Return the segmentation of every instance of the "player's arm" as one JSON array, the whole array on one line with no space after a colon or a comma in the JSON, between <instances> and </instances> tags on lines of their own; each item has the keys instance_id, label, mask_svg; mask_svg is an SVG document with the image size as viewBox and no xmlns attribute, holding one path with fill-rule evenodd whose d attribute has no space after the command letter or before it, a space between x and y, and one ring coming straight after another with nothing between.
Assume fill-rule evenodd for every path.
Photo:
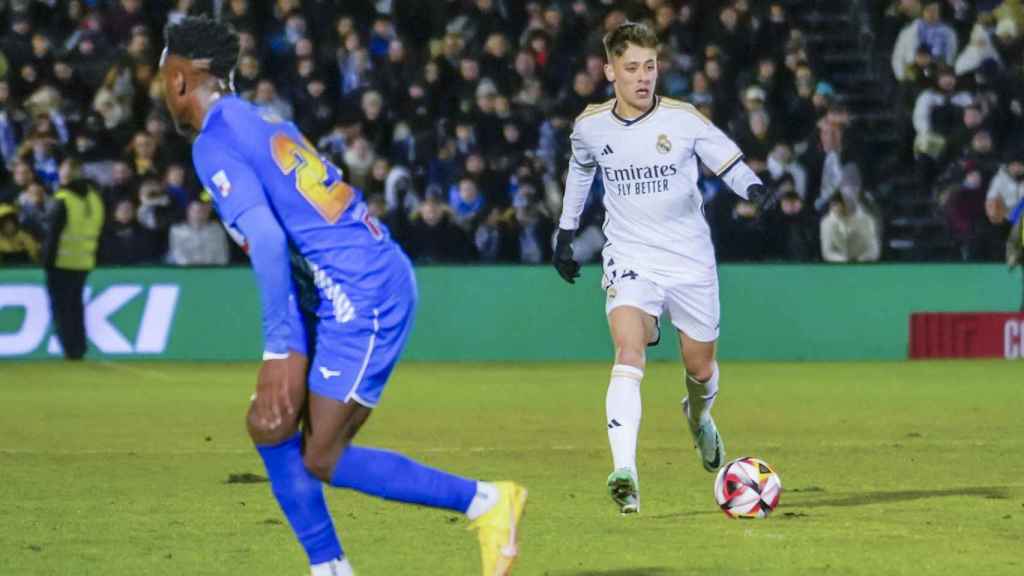
<instances>
[{"instance_id":1,"label":"player's arm","mask_svg":"<svg viewBox=\"0 0 1024 576\"><path fill-rule=\"evenodd\" d=\"M553 259L554 266L560 275L567 282L573 285L579 274L579 264L573 259L572 241L591 188L597 167L596 159L589 151L578 128L574 128L571 138L572 153L569 163L562 208Z\"/></svg>"},{"instance_id":2,"label":"player's arm","mask_svg":"<svg viewBox=\"0 0 1024 576\"><path fill-rule=\"evenodd\" d=\"M743 160L743 153L731 139L713 124L704 119L703 126L695 142L695 152L706 165L730 187L737 195L756 204L763 210L770 199L766 188L761 180Z\"/></svg>"},{"instance_id":3,"label":"player's arm","mask_svg":"<svg viewBox=\"0 0 1024 576\"><path fill-rule=\"evenodd\" d=\"M200 178L214 198L223 222L241 233L248 244L248 250L261 298L264 342L263 364L260 371L255 407L258 419L269 428L277 428L283 421L282 416L292 416L295 411L288 392L291 382L287 363L290 329L288 313L291 278L287 237L268 203L262 184L250 166L232 147L225 145L215 135L205 134L194 144L193 157Z\"/></svg>"}]
</instances>

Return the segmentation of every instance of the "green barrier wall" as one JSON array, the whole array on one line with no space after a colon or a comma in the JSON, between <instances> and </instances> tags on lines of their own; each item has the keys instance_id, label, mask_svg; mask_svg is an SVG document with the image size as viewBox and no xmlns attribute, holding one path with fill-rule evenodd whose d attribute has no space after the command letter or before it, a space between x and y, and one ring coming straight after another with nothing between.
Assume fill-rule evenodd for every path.
<instances>
[{"instance_id":1,"label":"green barrier wall","mask_svg":"<svg viewBox=\"0 0 1024 576\"><path fill-rule=\"evenodd\" d=\"M723 359L762 360L906 359L909 316L913 311L1011 311L1020 306L1021 278L997 265L911 265L839 266L738 265L721 267L722 329L719 353ZM420 305L416 327L405 358L419 360L606 360L611 352L603 310L603 293L599 288L600 268L587 267L576 286L567 286L547 267L419 268ZM261 352L258 295L249 269L158 269L103 269L91 275L88 319L93 357L193 360L252 360ZM57 352L40 270L0 270L0 358L46 358ZM650 351L653 359L678 358L674 337Z\"/></svg>"}]
</instances>

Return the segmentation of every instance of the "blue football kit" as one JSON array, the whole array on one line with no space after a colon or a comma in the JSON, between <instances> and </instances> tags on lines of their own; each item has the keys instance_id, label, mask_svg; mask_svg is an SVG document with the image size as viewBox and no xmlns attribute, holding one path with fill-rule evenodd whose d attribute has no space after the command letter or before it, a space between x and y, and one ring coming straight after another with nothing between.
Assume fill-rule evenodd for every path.
<instances>
[{"instance_id":1,"label":"blue football kit","mask_svg":"<svg viewBox=\"0 0 1024 576\"><path fill-rule=\"evenodd\" d=\"M416 303L416 287L409 260L391 239L387 229L369 215L361 193L343 181L340 170L322 158L294 125L235 96L224 96L214 103L193 146L193 159L199 177L211 196L226 227L248 245L263 292L263 328L266 351L279 354L294 350L311 355L309 387L315 393L345 402L351 400L374 407L411 331Z\"/></svg>"}]
</instances>

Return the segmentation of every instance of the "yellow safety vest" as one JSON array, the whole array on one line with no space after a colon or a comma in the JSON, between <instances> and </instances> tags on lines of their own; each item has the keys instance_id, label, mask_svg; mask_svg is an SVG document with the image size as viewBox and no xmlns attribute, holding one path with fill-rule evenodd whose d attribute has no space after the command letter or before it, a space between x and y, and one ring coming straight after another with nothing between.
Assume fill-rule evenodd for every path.
<instances>
[{"instance_id":1,"label":"yellow safety vest","mask_svg":"<svg viewBox=\"0 0 1024 576\"><path fill-rule=\"evenodd\" d=\"M104 221L104 207L101 196L91 187L84 198L66 189L59 189L55 196L58 200L63 201L66 208L67 221L59 240L55 264L57 268L72 270L88 271L95 267L99 239Z\"/></svg>"}]
</instances>

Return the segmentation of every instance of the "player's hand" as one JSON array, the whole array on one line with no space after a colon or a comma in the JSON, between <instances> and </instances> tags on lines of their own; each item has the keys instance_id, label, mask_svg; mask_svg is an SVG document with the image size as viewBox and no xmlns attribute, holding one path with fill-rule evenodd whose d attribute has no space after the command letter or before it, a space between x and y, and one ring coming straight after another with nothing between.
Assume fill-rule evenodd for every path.
<instances>
[{"instance_id":1,"label":"player's hand","mask_svg":"<svg viewBox=\"0 0 1024 576\"><path fill-rule=\"evenodd\" d=\"M291 376L287 359L265 360L262 364L259 374L256 394L253 403L254 414L259 424L269 429L275 429L281 426L286 420L294 416L295 410L289 393Z\"/></svg>"},{"instance_id":2,"label":"player's hand","mask_svg":"<svg viewBox=\"0 0 1024 576\"><path fill-rule=\"evenodd\" d=\"M753 184L747 188L747 194L749 201L757 207L759 215L763 215L774 206L776 200L774 195L767 187L762 184Z\"/></svg>"},{"instance_id":3,"label":"player's hand","mask_svg":"<svg viewBox=\"0 0 1024 576\"><path fill-rule=\"evenodd\" d=\"M553 259L553 265L563 279L570 284L575 284L575 279L580 276L579 270L580 266L573 258L572 243L574 231L570 230L559 229L557 236L555 249Z\"/></svg>"}]
</instances>

